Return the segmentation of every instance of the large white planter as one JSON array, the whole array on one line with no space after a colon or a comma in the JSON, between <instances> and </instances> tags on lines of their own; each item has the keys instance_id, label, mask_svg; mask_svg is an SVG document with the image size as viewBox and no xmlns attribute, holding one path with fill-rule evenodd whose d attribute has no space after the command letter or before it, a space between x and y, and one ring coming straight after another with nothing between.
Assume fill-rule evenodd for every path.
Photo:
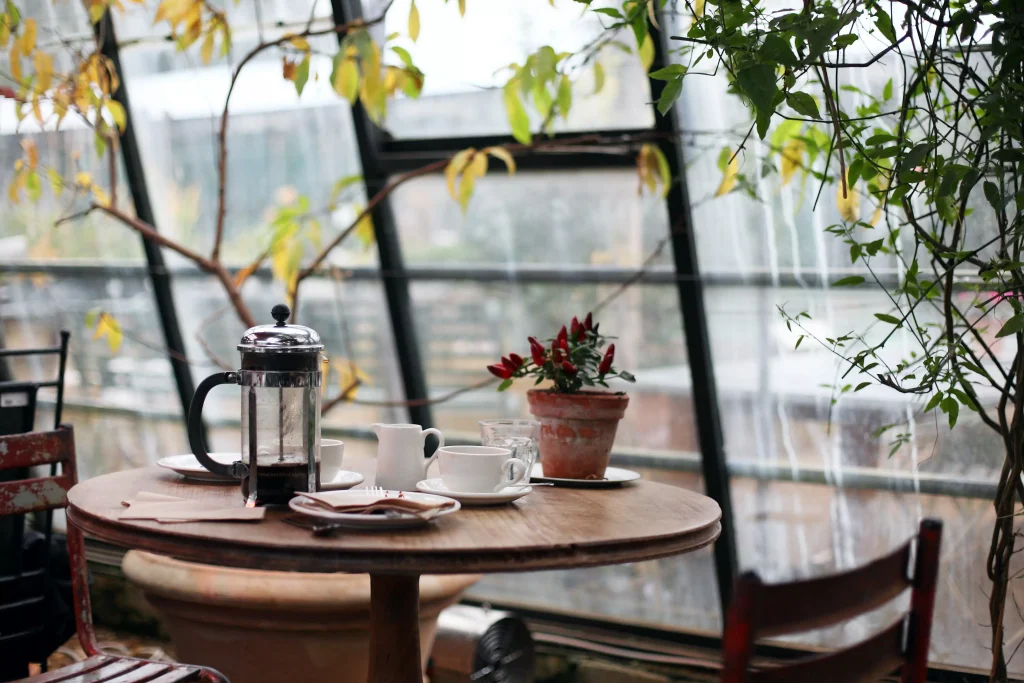
<instances>
[{"instance_id":1,"label":"large white planter","mask_svg":"<svg viewBox=\"0 0 1024 683\"><path fill-rule=\"evenodd\" d=\"M368 659L370 580L366 574L322 574L231 569L176 560L140 551L127 552L122 564L125 575L141 587L148 601L159 611L181 662L213 666L235 683L280 683L290 681L345 683L364 683L367 677ZM439 612L458 600L461 593L480 577L458 576L422 576L420 582L420 628L421 650L425 665L433 644Z\"/></svg>"}]
</instances>

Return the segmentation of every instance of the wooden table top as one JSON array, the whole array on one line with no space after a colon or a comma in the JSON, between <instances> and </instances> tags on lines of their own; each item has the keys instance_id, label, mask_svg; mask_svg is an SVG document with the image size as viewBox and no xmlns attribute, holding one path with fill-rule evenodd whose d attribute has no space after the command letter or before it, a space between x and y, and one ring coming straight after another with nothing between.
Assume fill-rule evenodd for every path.
<instances>
[{"instance_id":1,"label":"wooden table top","mask_svg":"<svg viewBox=\"0 0 1024 683\"><path fill-rule=\"evenodd\" d=\"M619 488L593 489L535 487L533 493L509 505L486 508L466 507L421 529L379 532L341 530L327 537L314 537L310 532L280 521L292 512L286 508L271 508L262 522L218 522L174 523L117 519L124 508L120 502L145 491L241 506L242 500L238 485L193 483L163 468L150 467L100 475L74 486L69 493L68 519L92 537L130 549L140 549L191 561L234 567L317 572L356 572L414 574L484 573L597 566L653 559L689 552L710 544L720 535L720 508L712 499L685 489L643 480ZM346 467L362 471L372 485L373 460L346 460Z\"/></svg>"}]
</instances>

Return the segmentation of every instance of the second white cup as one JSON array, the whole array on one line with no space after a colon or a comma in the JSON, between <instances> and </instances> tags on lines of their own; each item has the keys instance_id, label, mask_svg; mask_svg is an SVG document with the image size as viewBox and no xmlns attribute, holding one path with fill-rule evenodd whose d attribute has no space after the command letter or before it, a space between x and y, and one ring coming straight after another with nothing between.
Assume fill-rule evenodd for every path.
<instances>
[{"instance_id":1,"label":"second white cup","mask_svg":"<svg viewBox=\"0 0 1024 683\"><path fill-rule=\"evenodd\" d=\"M523 485L529 477L529 470L522 461L512 457L512 450L505 448L486 446L446 446L438 449L438 462L442 480L445 486L453 492L474 493L496 493L509 486Z\"/></svg>"},{"instance_id":2,"label":"second white cup","mask_svg":"<svg viewBox=\"0 0 1024 683\"><path fill-rule=\"evenodd\" d=\"M328 479L333 477L336 472L341 469L344 451L344 442L340 440L328 439L321 439L320 451L321 453L321 478Z\"/></svg>"}]
</instances>

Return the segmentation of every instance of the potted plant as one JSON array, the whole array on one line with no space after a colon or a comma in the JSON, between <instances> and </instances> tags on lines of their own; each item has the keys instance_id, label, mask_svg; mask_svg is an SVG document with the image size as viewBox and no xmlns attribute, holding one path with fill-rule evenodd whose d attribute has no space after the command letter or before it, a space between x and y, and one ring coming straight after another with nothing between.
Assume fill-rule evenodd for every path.
<instances>
[{"instance_id":1,"label":"potted plant","mask_svg":"<svg viewBox=\"0 0 1024 683\"><path fill-rule=\"evenodd\" d=\"M527 394L531 412L541 423L540 449L545 476L574 479L599 479L604 477L619 422L624 415L630 397L624 392L601 391L609 388L607 380L614 378L635 382L633 374L613 369L615 344L606 344L610 338L601 335L589 312L582 323L575 317L545 344L529 336L530 356L526 358L514 353L502 357L501 362L487 366L490 373L503 380L497 389L504 392L517 378L534 377L536 386L548 380L551 387L530 389Z\"/></svg>"}]
</instances>

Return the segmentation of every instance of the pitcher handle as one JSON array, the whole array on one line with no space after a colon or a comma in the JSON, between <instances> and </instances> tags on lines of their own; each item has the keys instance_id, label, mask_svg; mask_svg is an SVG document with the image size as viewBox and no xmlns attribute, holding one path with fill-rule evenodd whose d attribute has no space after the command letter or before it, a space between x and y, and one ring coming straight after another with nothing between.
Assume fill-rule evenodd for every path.
<instances>
[{"instance_id":1,"label":"pitcher handle","mask_svg":"<svg viewBox=\"0 0 1024 683\"><path fill-rule=\"evenodd\" d=\"M231 464L225 464L219 463L212 459L206 449L202 436L202 409L207 395L214 387L225 384L238 384L241 376L236 372L224 372L214 374L204 379L196 389L188 414L187 429L189 443L193 453L201 465L210 472L226 477L241 478L245 473L245 465L239 461Z\"/></svg>"},{"instance_id":2,"label":"pitcher handle","mask_svg":"<svg viewBox=\"0 0 1024 683\"><path fill-rule=\"evenodd\" d=\"M438 440L438 445L434 452L426 461L424 468L425 475L429 467L437 458L440 450L445 444L443 433L439 430L435 428L429 428L422 431L424 444L428 434L434 434Z\"/></svg>"}]
</instances>

